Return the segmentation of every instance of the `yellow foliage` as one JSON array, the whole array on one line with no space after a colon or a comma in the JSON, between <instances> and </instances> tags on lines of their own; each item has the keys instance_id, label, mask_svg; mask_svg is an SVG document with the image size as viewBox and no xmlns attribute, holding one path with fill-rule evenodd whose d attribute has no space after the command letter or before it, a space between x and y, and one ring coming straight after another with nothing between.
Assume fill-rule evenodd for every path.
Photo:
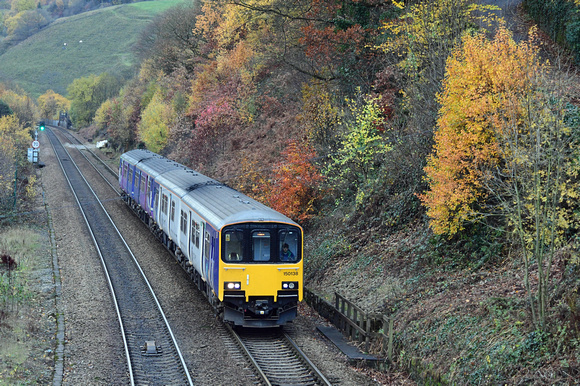
<instances>
[{"instance_id":1,"label":"yellow foliage","mask_svg":"<svg viewBox=\"0 0 580 386\"><path fill-rule=\"evenodd\" d=\"M434 1L423 1L409 6L401 18L385 22L382 27L385 35L384 42L374 48L389 53L394 53L404 57L399 64L410 76L420 75L426 61L440 60L451 49L462 33L472 25L478 25L485 26L494 21L493 16L488 16L490 11L499 10L498 6L476 4L471 0L438 0ZM393 0L393 4L398 8L403 9L405 4Z\"/></svg>"},{"instance_id":2,"label":"yellow foliage","mask_svg":"<svg viewBox=\"0 0 580 386\"><path fill-rule=\"evenodd\" d=\"M22 151L27 147L30 137L27 130L21 126L16 116L13 113L12 115L0 117L0 151L4 156L15 160L17 151Z\"/></svg>"},{"instance_id":3,"label":"yellow foliage","mask_svg":"<svg viewBox=\"0 0 580 386\"><path fill-rule=\"evenodd\" d=\"M53 119L58 118L59 112L64 111L68 111L70 108L70 101L61 95L56 93L52 90L47 90L43 95L39 96L37 101L40 112L41 118Z\"/></svg>"},{"instance_id":4,"label":"yellow foliage","mask_svg":"<svg viewBox=\"0 0 580 386\"><path fill-rule=\"evenodd\" d=\"M508 154L499 148L495 139L497 135L509 135L501 132L520 125L517 125L524 113L521 101L531 94L534 86L530 80L533 74L541 69L537 59L537 48L530 43L515 44L508 30L501 28L493 41L488 41L483 34L464 36L462 47L456 50L448 61L443 93L438 97L441 107L435 135L435 152L429 159L425 169L430 188L421 198L428 209L427 213L432 219L431 226L435 233L452 235L461 230L464 222L477 218L478 214L474 206L485 201L487 193L484 187L489 177L486 171L500 165L502 159L517 154Z\"/></svg>"},{"instance_id":5,"label":"yellow foliage","mask_svg":"<svg viewBox=\"0 0 580 386\"><path fill-rule=\"evenodd\" d=\"M175 113L170 104L164 101L159 92L156 92L151 101L143 112L141 120L138 127L139 138L145 143L148 149L154 152L160 152L166 146L169 133L169 129L175 118Z\"/></svg>"},{"instance_id":6,"label":"yellow foliage","mask_svg":"<svg viewBox=\"0 0 580 386\"><path fill-rule=\"evenodd\" d=\"M303 85L302 90L302 101L303 105L302 112L298 118L305 125L307 134L310 140L314 143L324 143L326 139L330 137L337 124L339 123L340 111L337 107L333 105L331 92L328 87L328 83L317 80L313 80Z\"/></svg>"}]
</instances>

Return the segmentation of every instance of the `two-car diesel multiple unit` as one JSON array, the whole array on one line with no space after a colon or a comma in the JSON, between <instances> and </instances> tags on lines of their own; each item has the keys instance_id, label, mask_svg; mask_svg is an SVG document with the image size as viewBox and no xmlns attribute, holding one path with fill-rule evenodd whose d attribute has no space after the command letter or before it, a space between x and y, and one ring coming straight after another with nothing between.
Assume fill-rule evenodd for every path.
<instances>
[{"instance_id":1,"label":"two-car diesel multiple unit","mask_svg":"<svg viewBox=\"0 0 580 386\"><path fill-rule=\"evenodd\" d=\"M302 228L289 218L219 182L148 150L132 150L120 156L119 173L119 182L124 199L164 245L169 249L200 290L204 293L224 321L240 326L255 327L281 326L295 318L297 314L297 303L302 300L303 240Z\"/></svg>"}]
</instances>

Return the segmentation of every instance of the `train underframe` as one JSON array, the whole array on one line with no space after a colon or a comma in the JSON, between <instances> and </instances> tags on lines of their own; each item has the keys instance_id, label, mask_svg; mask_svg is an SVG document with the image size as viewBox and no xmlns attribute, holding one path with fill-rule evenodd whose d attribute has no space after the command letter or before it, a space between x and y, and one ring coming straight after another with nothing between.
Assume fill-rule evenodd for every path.
<instances>
[{"instance_id":1,"label":"train underframe","mask_svg":"<svg viewBox=\"0 0 580 386\"><path fill-rule=\"evenodd\" d=\"M250 296L248 302L243 291L224 291L224 302L219 300L212 289L193 266L181 250L153 220L145 210L123 191L122 198L139 218L146 224L154 235L177 260L196 286L206 297L216 313L222 320L235 326L254 327L272 327L281 326L291 321L297 317L298 291L279 291L276 302L273 296Z\"/></svg>"}]
</instances>

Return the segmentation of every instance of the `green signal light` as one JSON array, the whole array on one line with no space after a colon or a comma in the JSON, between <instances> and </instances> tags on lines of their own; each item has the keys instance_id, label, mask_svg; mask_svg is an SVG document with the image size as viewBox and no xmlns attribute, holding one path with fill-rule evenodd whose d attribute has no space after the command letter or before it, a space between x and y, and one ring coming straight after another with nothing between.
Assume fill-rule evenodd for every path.
<instances>
[{"instance_id":1,"label":"green signal light","mask_svg":"<svg viewBox=\"0 0 580 386\"><path fill-rule=\"evenodd\" d=\"M45 126L40 126L40 130L43 131L45 130Z\"/></svg>"}]
</instances>

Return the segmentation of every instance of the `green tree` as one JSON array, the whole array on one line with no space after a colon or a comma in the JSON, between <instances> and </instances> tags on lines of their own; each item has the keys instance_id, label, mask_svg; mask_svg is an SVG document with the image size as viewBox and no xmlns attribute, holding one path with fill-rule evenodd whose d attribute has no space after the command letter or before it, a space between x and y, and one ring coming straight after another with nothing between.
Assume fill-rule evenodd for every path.
<instances>
[{"instance_id":1,"label":"green tree","mask_svg":"<svg viewBox=\"0 0 580 386\"><path fill-rule=\"evenodd\" d=\"M32 10L36 8L36 4L37 4L36 0L12 0L11 5L11 9L14 11L18 12L22 12L28 10Z\"/></svg>"},{"instance_id":2,"label":"green tree","mask_svg":"<svg viewBox=\"0 0 580 386\"><path fill-rule=\"evenodd\" d=\"M10 108L4 101L0 100L0 117L2 117L6 115L12 115L13 113L13 112Z\"/></svg>"},{"instance_id":3,"label":"green tree","mask_svg":"<svg viewBox=\"0 0 580 386\"><path fill-rule=\"evenodd\" d=\"M354 195L357 204L361 204L364 198L364 187L370 178L376 175L379 169L380 160L386 152L391 151L391 146L385 142L383 135L385 131L385 122L376 99L359 96L359 100L347 100L348 106L348 115L343 121L345 130L339 150L331 156L332 160L328 166L326 173L334 188L341 192L344 198Z\"/></svg>"},{"instance_id":4,"label":"green tree","mask_svg":"<svg viewBox=\"0 0 580 386\"><path fill-rule=\"evenodd\" d=\"M82 127L90 125L99 106L108 99L118 94L121 86L119 81L114 77L106 73L97 76L92 74L86 77L76 79L69 85L67 89L71 103L70 110L71 118L75 126Z\"/></svg>"},{"instance_id":5,"label":"green tree","mask_svg":"<svg viewBox=\"0 0 580 386\"><path fill-rule=\"evenodd\" d=\"M129 128L128 119L128 111L124 110L121 98L112 98L104 102L97 111L94 120L99 130L106 130L110 142L113 147L116 148L128 149L135 143L135 132Z\"/></svg>"}]
</instances>

